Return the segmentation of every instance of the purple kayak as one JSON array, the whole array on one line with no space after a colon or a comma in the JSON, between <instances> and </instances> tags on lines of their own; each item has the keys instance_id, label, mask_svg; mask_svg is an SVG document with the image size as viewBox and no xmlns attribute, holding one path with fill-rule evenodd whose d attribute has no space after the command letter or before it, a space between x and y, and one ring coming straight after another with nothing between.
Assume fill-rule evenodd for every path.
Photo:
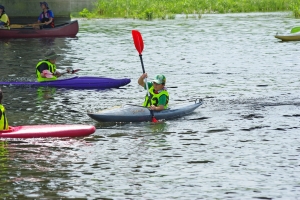
<instances>
[{"instance_id":1,"label":"purple kayak","mask_svg":"<svg viewBox=\"0 0 300 200\"><path fill-rule=\"evenodd\" d=\"M116 88L129 84L131 80L127 78L120 79L116 79L103 77L76 77L78 76L66 79L59 79L54 81L34 82L0 82L0 85L19 86L26 86L35 87L44 86L60 88L81 89L101 89Z\"/></svg>"}]
</instances>

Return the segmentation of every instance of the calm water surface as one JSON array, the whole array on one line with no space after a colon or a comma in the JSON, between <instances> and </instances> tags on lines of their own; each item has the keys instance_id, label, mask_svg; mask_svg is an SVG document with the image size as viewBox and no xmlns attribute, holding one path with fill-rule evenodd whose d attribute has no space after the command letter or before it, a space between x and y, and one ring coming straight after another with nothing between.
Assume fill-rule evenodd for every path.
<instances>
[{"instance_id":1,"label":"calm water surface","mask_svg":"<svg viewBox=\"0 0 300 200\"><path fill-rule=\"evenodd\" d=\"M70 90L46 88L2 87L5 96L3 103L6 107L10 125L43 124L91 124L97 126L97 130L91 137L71 139L15 139L3 140L0 144L0 198L45 199L65 198L102 199L297 199L300 195L300 142L299 138L300 120L299 82L300 42L279 42L274 36L276 32L286 33L300 22L286 13L205 15L200 19L179 17L175 20L162 21L112 20L79 20L80 30L76 38L1 40L0 80L35 80L35 66L47 50L54 49L63 56L57 61L61 71L69 66L81 70L78 75L91 75L118 78L130 78L133 82L119 89L103 90ZM142 71L138 55L133 44L131 33L131 29L138 29L143 35L145 46L143 53L145 68L151 78L160 73L166 74L171 99L170 105L202 98L205 103L191 115L179 119L156 124L146 123L136 123L120 124L95 122L86 115L86 111L95 111L128 103L141 104L145 92L136 82Z\"/></svg>"}]
</instances>

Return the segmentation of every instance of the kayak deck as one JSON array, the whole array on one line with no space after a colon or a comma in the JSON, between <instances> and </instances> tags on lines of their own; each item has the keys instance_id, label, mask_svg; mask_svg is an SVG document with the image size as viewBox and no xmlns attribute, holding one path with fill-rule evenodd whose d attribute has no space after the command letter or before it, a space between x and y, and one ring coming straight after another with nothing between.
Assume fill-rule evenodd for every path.
<instances>
[{"instance_id":1,"label":"kayak deck","mask_svg":"<svg viewBox=\"0 0 300 200\"><path fill-rule=\"evenodd\" d=\"M138 122L151 121L152 117L149 109L141 106L131 105L126 105L122 106L100 111L97 113L88 113L88 116L97 121L102 122ZM203 103L200 99L199 101L192 102L180 104L165 110L161 111L153 111L154 115L157 120L166 120L178 118L185 116L191 113Z\"/></svg>"},{"instance_id":2,"label":"kayak deck","mask_svg":"<svg viewBox=\"0 0 300 200\"><path fill-rule=\"evenodd\" d=\"M11 126L9 130L1 131L0 132L0 138L30 138L49 137L82 137L87 136L95 132L96 128L94 126L90 125L28 125L26 126L22 126L12 127Z\"/></svg>"},{"instance_id":3,"label":"kayak deck","mask_svg":"<svg viewBox=\"0 0 300 200\"><path fill-rule=\"evenodd\" d=\"M76 77L78 76L66 79L59 79L54 81L34 82L0 82L0 85L24 86L36 87L43 86L44 86L60 88L81 89L100 89L117 88L128 84L132 81L131 80L126 78L121 79L117 79L102 77L94 77L90 76L84 77Z\"/></svg>"}]
</instances>

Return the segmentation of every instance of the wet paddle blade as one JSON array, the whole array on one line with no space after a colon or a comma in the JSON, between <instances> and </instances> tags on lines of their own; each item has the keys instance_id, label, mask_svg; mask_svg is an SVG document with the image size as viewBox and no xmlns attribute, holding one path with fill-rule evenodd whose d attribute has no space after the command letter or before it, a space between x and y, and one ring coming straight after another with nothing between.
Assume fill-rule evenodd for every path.
<instances>
[{"instance_id":1,"label":"wet paddle blade","mask_svg":"<svg viewBox=\"0 0 300 200\"><path fill-rule=\"evenodd\" d=\"M15 24L11 24L10 27L12 29L23 28L27 26L25 25Z\"/></svg>"},{"instance_id":2,"label":"wet paddle blade","mask_svg":"<svg viewBox=\"0 0 300 200\"><path fill-rule=\"evenodd\" d=\"M32 24L27 24L27 26L40 26L45 24L47 23L36 23Z\"/></svg>"},{"instance_id":3,"label":"wet paddle blade","mask_svg":"<svg viewBox=\"0 0 300 200\"><path fill-rule=\"evenodd\" d=\"M294 27L293 29L292 27L291 33L295 33L300 31L300 27Z\"/></svg>"},{"instance_id":4,"label":"wet paddle blade","mask_svg":"<svg viewBox=\"0 0 300 200\"><path fill-rule=\"evenodd\" d=\"M144 48L144 44L141 34L138 30L132 30L132 34L134 42L135 47L139 54L141 55Z\"/></svg>"},{"instance_id":5,"label":"wet paddle blade","mask_svg":"<svg viewBox=\"0 0 300 200\"><path fill-rule=\"evenodd\" d=\"M152 118L152 122L157 123L158 121L153 115Z\"/></svg>"},{"instance_id":6,"label":"wet paddle blade","mask_svg":"<svg viewBox=\"0 0 300 200\"><path fill-rule=\"evenodd\" d=\"M81 70L82 69L75 69L77 70L72 70L71 74L72 73L73 74Z\"/></svg>"},{"instance_id":7,"label":"wet paddle blade","mask_svg":"<svg viewBox=\"0 0 300 200\"><path fill-rule=\"evenodd\" d=\"M62 73L69 73L73 74L81 70L81 69L72 70L74 69L71 67L67 67L66 70L67 71Z\"/></svg>"}]
</instances>

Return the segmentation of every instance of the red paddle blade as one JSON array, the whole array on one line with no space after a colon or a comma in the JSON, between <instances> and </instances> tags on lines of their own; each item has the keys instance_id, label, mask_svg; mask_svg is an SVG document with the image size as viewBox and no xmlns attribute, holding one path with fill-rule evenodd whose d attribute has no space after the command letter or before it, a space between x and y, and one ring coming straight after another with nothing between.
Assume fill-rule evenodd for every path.
<instances>
[{"instance_id":1,"label":"red paddle blade","mask_svg":"<svg viewBox=\"0 0 300 200\"><path fill-rule=\"evenodd\" d=\"M144 44L141 34L138 30L132 30L132 34L135 46L137 51L138 51L139 55L141 55L144 48Z\"/></svg>"},{"instance_id":2,"label":"red paddle blade","mask_svg":"<svg viewBox=\"0 0 300 200\"><path fill-rule=\"evenodd\" d=\"M153 115L152 120L152 122L157 123L158 121Z\"/></svg>"}]
</instances>

